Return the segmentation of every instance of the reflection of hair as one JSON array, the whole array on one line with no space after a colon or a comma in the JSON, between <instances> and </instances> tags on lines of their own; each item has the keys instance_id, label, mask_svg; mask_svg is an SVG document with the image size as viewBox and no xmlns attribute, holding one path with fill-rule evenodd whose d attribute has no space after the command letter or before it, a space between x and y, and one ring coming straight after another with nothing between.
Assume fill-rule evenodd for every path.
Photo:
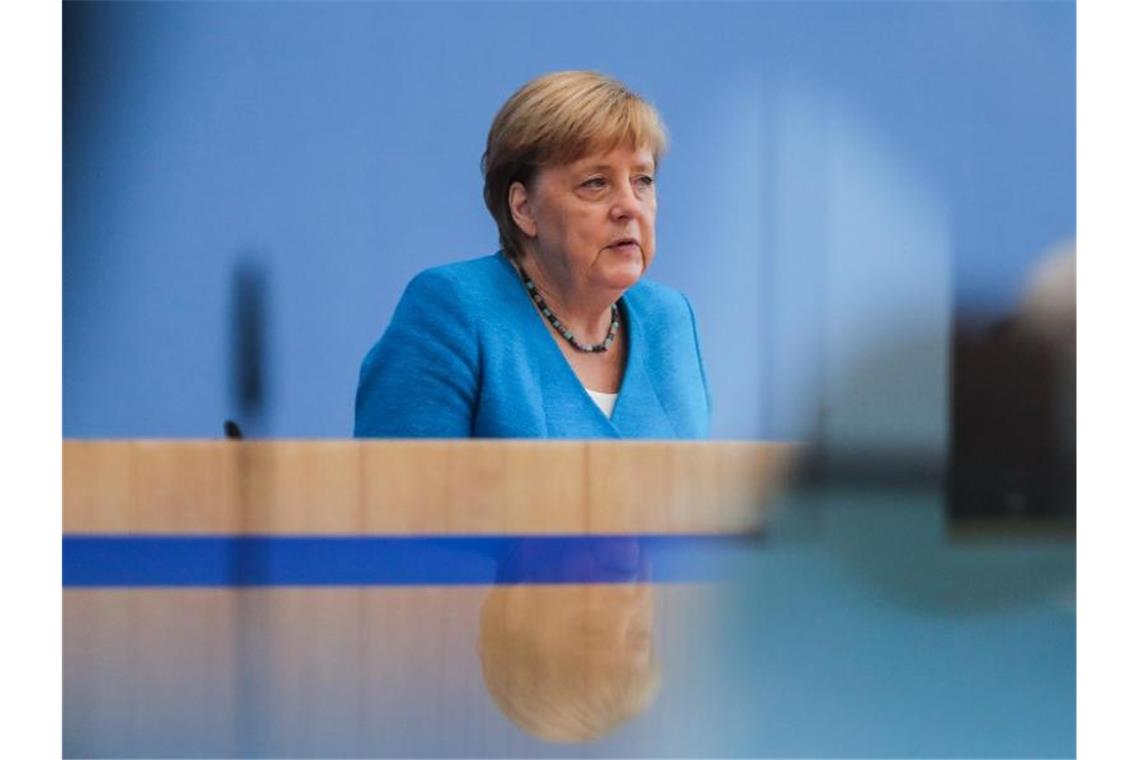
<instances>
[{"instance_id":1,"label":"reflection of hair","mask_svg":"<svg viewBox=\"0 0 1140 760\"><path fill-rule=\"evenodd\" d=\"M491 697L508 718L527 733L549 741L576 742L597 739L645 710L658 692L660 674L647 630L645 636L598 637L591 631L572 625L560 630L552 628L549 615L542 614L545 607L584 608L590 594L603 595L602 613L610 624L629 613L630 604L619 586L552 585L548 586L496 586L483 604L479 648L484 680ZM508 616L508 606L517 604L516 617Z\"/></svg>"},{"instance_id":2,"label":"reflection of hair","mask_svg":"<svg viewBox=\"0 0 1140 760\"><path fill-rule=\"evenodd\" d=\"M666 148L664 125L653 106L610 77L593 72L567 71L547 74L530 81L511 96L493 120L482 161L485 202L498 227L502 247L509 254L519 254L517 233L508 204L509 187L516 181L528 184L539 166L572 162L595 150L605 150L622 145L648 148L658 163Z\"/></svg>"}]
</instances>

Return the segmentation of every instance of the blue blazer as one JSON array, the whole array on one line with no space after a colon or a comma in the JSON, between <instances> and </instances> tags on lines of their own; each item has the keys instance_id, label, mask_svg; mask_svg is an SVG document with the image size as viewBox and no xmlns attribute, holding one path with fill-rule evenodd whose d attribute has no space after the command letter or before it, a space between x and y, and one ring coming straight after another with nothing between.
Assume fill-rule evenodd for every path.
<instances>
[{"instance_id":1,"label":"blue blazer","mask_svg":"<svg viewBox=\"0 0 1140 760\"><path fill-rule=\"evenodd\" d=\"M586 392L533 305L520 279L502 251L491 256L430 269L417 275L407 287L384 334L363 359L356 396L354 436L363 437L635 438L698 439L707 437L711 403L692 308L681 292L643 279L625 293L619 303L628 340L627 365L612 416L608 419Z\"/></svg>"}]
</instances>

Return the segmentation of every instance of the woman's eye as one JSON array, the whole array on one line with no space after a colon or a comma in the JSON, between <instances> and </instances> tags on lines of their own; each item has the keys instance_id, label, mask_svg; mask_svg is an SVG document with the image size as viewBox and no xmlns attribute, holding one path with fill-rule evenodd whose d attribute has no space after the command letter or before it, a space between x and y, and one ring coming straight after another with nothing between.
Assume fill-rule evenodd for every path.
<instances>
[{"instance_id":1,"label":"woman's eye","mask_svg":"<svg viewBox=\"0 0 1140 760\"><path fill-rule=\"evenodd\" d=\"M605 186L605 182L604 178L598 177L593 177L582 183L582 187L590 189L600 189Z\"/></svg>"},{"instance_id":2,"label":"woman's eye","mask_svg":"<svg viewBox=\"0 0 1140 760\"><path fill-rule=\"evenodd\" d=\"M646 175L642 175L637 178L637 182L643 186L648 187L653 185L655 181L654 177Z\"/></svg>"}]
</instances>

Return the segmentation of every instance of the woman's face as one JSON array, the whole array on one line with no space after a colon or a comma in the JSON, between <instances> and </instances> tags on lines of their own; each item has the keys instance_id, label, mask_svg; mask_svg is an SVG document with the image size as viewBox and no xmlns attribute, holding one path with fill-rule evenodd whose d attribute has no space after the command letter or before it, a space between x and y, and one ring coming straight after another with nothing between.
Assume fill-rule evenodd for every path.
<instances>
[{"instance_id":1,"label":"woman's face","mask_svg":"<svg viewBox=\"0 0 1140 760\"><path fill-rule=\"evenodd\" d=\"M529 191L520 184L512 187L511 205L518 225L531 242L531 251L540 258L544 270L576 290L591 289L625 290L634 285L651 263L655 250L655 223L656 203L654 158L648 149L624 146L602 153L595 153L569 164L545 167L537 173Z\"/></svg>"}]
</instances>

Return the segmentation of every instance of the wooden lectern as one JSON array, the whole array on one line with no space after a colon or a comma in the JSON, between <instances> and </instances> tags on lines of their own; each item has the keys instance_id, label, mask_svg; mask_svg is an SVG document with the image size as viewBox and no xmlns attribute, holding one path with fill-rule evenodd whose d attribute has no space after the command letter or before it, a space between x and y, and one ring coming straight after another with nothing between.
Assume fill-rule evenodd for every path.
<instances>
[{"instance_id":1,"label":"wooden lectern","mask_svg":"<svg viewBox=\"0 0 1140 760\"><path fill-rule=\"evenodd\" d=\"M760 533L773 490L786 480L795 447L786 444L577 441L388 441L67 441L64 445L64 747L66 756L259 756L508 753L513 740L483 691L473 650L474 625L485 590L493 583L602 583L615 581L567 558L582 547L625 550L630 541L644 541L666 558L694 541ZM522 540L548 568L506 570L502 555ZM663 559L656 569L683 583L688 571Z\"/></svg>"}]
</instances>

